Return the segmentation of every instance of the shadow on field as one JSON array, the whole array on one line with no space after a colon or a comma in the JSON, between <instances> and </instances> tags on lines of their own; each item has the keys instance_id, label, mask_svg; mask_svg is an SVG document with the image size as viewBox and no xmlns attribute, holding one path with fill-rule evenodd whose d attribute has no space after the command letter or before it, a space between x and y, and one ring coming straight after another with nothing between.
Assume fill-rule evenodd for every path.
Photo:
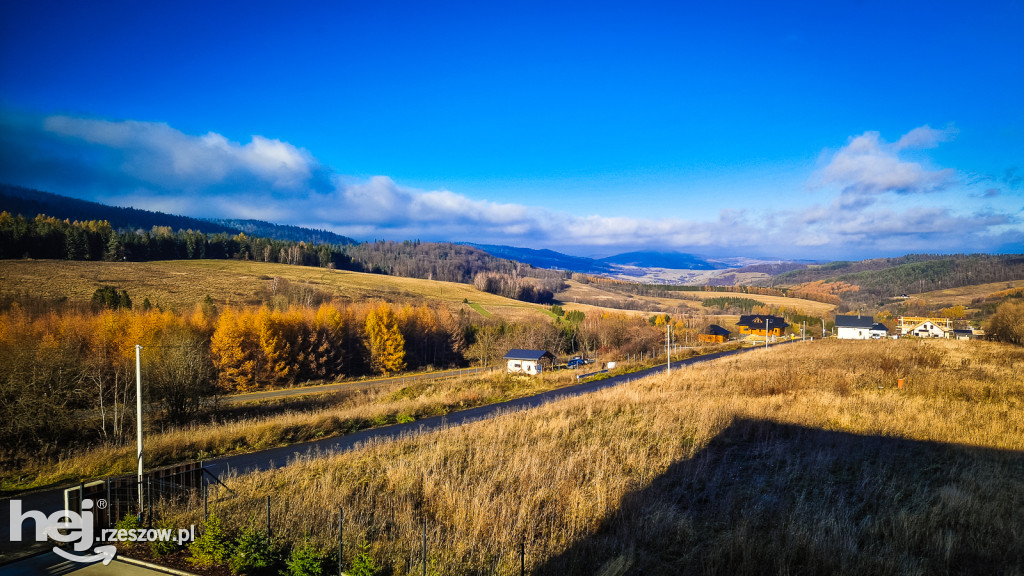
<instances>
[{"instance_id":1,"label":"shadow on field","mask_svg":"<svg viewBox=\"0 0 1024 576\"><path fill-rule=\"evenodd\" d=\"M617 511L603 522L595 534L535 569L534 574L961 574L1019 574L1024 572L1024 453L1000 451L827 431L765 421L736 420L692 459L676 463L644 489L626 495Z\"/></svg>"}]
</instances>

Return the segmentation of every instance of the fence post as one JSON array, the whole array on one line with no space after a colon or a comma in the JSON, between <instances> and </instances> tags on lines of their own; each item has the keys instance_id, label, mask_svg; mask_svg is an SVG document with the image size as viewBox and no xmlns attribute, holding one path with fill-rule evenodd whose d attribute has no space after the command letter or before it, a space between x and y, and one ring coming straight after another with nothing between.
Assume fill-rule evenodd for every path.
<instances>
[{"instance_id":1,"label":"fence post","mask_svg":"<svg viewBox=\"0 0 1024 576\"><path fill-rule=\"evenodd\" d=\"M345 533L345 508L339 506L338 511L338 576L343 576L344 572L341 571L342 563L342 559L344 558L345 544L342 538Z\"/></svg>"},{"instance_id":2,"label":"fence post","mask_svg":"<svg viewBox=\"0 0 1024 576\"><path fill-rule=\"evenodd\" d=\"M204 516L204 522L208 521L208 487L209 487L208 483L203 483L203 494Z\"/></svg>"},{"instance_id":3,"label":"fence post","mask_svg":"<svg viewBox=\"0 0 1024 576\"><path fill-rule=\"evenodd\" d=\"M425 515L423 518L422 551L422 575L425 576L427 575L427 521Z\"/></svg>"},{"instance_id":4,"label":"fence post","mask_svg":"<svg viewBox=\"0 0 1024 576\"><path fill-rule=\"evenodd\" d=\"M105 480L105 482L107 507L106 512L106 527L110 528L114 525L111 521L111 514L113 511L113 504L111 498L111 491L110 482L109 478Z\"/></svg>"},{"instance_id":5,"label":"fence post","mask_svg":"<svg viewBox=\"0 0 1024 576\"><path fill-rule=\"evenodd\" d=\"M268 536L272 535L271 534L271 499L270 495L266 495L266 531Z\"/></svg>"},{"instance_id":6,"label":"fence post","mask_svg":"<svg viewBox=\"0 0 1024 576\"><path fill-rule=\"evenodd\" d=\"M521 566L520 575L525 576L525 539L521 541L520 552Z\"/></svg>"}]
</instances>

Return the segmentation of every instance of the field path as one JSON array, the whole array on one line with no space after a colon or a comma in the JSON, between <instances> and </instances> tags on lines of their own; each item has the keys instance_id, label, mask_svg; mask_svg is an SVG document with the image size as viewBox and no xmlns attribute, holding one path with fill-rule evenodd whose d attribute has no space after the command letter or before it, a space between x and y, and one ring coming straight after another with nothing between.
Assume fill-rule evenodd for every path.
<instances>
[{"instance_id":1,"label":"field path","mask_svg":"<svg viewBox=\"0 0 1024 576\"><path fill-rule=\"evenodd\" d=\"M203 462L203 467L216 476L224 478L233 472L242 473L283 467L296 458L308 455L327 455L352 449L370 441L386 441L410 434L419 434L487 419L504 413L532 408L562 398L582 395L636 380L664 371L665 365L595 381L575 385L505 402L468 409L441 416L426 418L412 422L364 430L342 436L263 450L251 453L227 456ZM42 552L50 547L33 543L34 522L27 520L22 525L23 542L13 543L10 539L10 525L0 521L0 565L23 556L30 548ZM23 510L37 510L49 515L64 508L64 488L57 488L24 494L13 498L21 500ZM675 369L763 348L755 347L718 352L674 362L670 366ZM4 498L0 503L0 518L10 518L10 498ZM0 566L0 575L4 573L4 567Z\"/></svg>"}]
</instances>

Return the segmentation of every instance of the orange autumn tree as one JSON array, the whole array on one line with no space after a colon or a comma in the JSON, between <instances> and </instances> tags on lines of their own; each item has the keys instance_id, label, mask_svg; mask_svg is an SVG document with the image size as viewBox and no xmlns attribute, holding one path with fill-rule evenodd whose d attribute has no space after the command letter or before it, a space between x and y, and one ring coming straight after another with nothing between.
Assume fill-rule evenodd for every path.
<instances>
[{"instance_id":1,"label":"orange autumn tree","mask_svg":"<svg viewBox=\"0 0 1024 576\"><path fill-rule=\"evenodd\" d=\"M373 371L386 376L393 373L401 371L405 368L405 340L399 328L396 316L389 306L385 303L381 302L370 311L365 320L365 342L370 358L370 366Z\"/></svg>"},{"instance_id":2,"label":"orange autumn tree","mask_svg":"<svg viewBox=\"0 0 1024 576\"><path fill-rule=\"evenodd\" d=\"M258 376L260 356L260 339L257 331L255 314L251 311L235 311L229 308L223 311L217 320L215 329L210 344L213 361L218 374L218 385L222 390L244 392L253 390L259 386Z\"/></svg>"}]
</instances>

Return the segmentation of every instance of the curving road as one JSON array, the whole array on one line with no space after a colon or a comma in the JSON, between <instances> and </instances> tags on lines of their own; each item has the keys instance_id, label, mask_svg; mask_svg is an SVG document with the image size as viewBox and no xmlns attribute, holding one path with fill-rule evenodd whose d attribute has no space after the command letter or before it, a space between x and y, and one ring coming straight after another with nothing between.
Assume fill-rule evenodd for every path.
<instances>
[{"instance_id":1,"label":"curving road","mask_svg":"<svg viewBox=\"0 0 1024 576\"><path fill-rule=\"evenodd\" d=\"M528 409L562 398L582 395L636 380L665 370L665 365L591 382L583 383L501 403L477 407L412 422L364 430L346 435L243 454L226 456L203 462L204 468L219 477L231 471L245 472L271 469L285 466L291 459L310 454L327 454L351 449L357 445L372 440L394 439L406 434L430 432L444 427L455 426L491 418L502 412ZM4 498L0 503L0 565L39 550L47 550L48 546L32 546L30 542L11 542L9 524L11 498ZM20 495L14 498L22 500L22 510L39 510L48 515L64 508L64 487ZM755 347L719 352L672 362L671 368L679 368L724 357L762 349ZM23 523L23 535L31 541L34 527L30 520ZM5 574L5 567L0 567L0 575ZM772 346L789 343L783 342Z\"/></svg>"}]
</instances>

